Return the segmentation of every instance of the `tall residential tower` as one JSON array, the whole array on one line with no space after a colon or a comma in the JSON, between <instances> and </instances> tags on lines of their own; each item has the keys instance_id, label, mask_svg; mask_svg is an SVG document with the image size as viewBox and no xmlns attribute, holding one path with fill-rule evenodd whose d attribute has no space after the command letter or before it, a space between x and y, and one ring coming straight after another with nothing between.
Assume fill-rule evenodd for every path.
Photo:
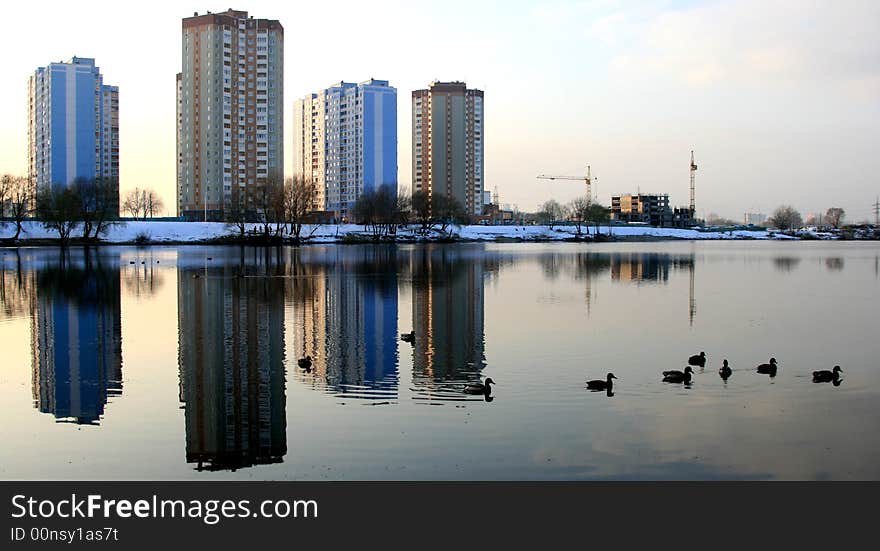
<instances>
[{"instance_id":1,"label":"tall residential tower","mask_svg":"<svg viewBox=\"0 0 880 551\"><path fill-rule=\"evenodd\" d=\"M66 187L79 180L111 179L118 187L119 167L119 132L118 87L104 84L102 74L92 58L73 57L70 61L53 63L37 69L28 81L28 173L38 192L49 187Z\"/></svg>"},{"instance_id":2,"label":"tall residential tower","mask_svg":"<svg viewBox=\"0 0 880 551\"><path fill-rule=\"evenodd\" d=\"M178 214L188 220L219 219L232 202L249 212L257 209L256 196L270 178L281 179L283 172L283 27L278 20L255 19L244 11L229 10L224 13L197 15L182 20L182 71L177 78L177 94Z\"/></svg>"},{"instance_id":3,"label":"tall residential tower","mask_svg":"<svg viewBox=\"0 0 880 551\"><path fill-rule=\"evenodd\" d=\"M331 211L341 218L347 217L359 196L387 184L397 190L397 92L387 81L371 79L358 84L341 82L297 101L294 106L294 174L315 186L314 210Z\"/></svg>"},{"instance_id":4,"label":"tall residential tower","mask_svg":"<svg viewBox=\"0 0 880 551\"><path fill-rule=\"evenodd\" d=\"M436 193L455 198L462 204L469 215L481 215L483 206L484 174L483 162L484 156L484 95L482 90L468 89L464 82L440 82L434 81L429 88L412 92L412 169L413 191L424 191L430 196Z\"/></svg>"}]
</instances>

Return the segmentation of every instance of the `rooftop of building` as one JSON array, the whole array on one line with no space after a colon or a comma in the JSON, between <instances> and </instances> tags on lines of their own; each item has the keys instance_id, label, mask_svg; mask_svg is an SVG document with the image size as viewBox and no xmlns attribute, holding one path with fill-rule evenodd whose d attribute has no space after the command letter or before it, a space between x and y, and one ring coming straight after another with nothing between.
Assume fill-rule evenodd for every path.
<instances>
[{"instance_id":1,"label":"rooftop of building","mask_svg":"<svg viewBox=\"0 0 880 551\"><path fill-rule=\"evenodd\" d=\"M224 12L214 13L207 11L207 13L200 15L195 11L192 17L183 18L182 23L183 28L205 25L228 25L232 26L237 25L240 21L245 20L253 23L260 27L264 27L270 30L277 30L283 32L283 27L279 20L269 19L256 19L252 16L249 16L247 11L235 10L230 8Z\"/></svg>"},{"instance_id":2,"label":"rooftop of building","mask_svg":"<svg viewBox=\"0 0 880 551\"><path fill-rule=\"evenodd\" d=\"M468 88L465 82L459 81L453 81L445 82L437 80L432 81L427 89L415 90L412 92L413 96L420 96L432 92L442 92L461 93L475 95L481 97L483 96L483 91L478 89Z\"/></svg>"}]
</instances>

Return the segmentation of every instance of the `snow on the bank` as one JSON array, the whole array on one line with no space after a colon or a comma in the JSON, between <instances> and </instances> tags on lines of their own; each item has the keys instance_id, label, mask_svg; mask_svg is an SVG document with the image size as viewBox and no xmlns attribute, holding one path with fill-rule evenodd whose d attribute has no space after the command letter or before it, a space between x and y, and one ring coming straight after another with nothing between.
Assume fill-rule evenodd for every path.
<instances>
[{"instance_id":1,"label":"snow on the bank","mask_svg":"<svg viewBox=\"0 0 880 551\"><path fill-rule=\"evenodd\" d=\"M237 229L224 223L214 222L127 221L113 224L102 239L106 243L131 243L144 234L152 243L173 242L196 242L237 235ZM491 241L499 239L548 240L562 240L576 236L574 226L555 227L552 231L548 226L497 226L468 225L448 227L448 233L461 239ZM790 238L785 236L762 231L735 230L731 231L701 231L694 229L660 228L641 226L601 226L600 234L621 237L646 237L684 239L751 239ZM302 236L309 236L312 242L331 242L340 241L348 235L369 236L370 230L361 225L345 224L339 225L304 226ZM47 230L40 222L26 221L20 239L34 239L57 238L57 232ZM400 238L422 238L417 232L417 225L397 231ZM0 229L0 237L11 237L14 233L14 224L6 222ZM438 238L444 236L438 231L433 231L430 238ZM257 230L258 224L248 224L248 230ZM592 235L596 228L591 228L588 234ZM77 236L81 231L74 230L73 235Z\"/></svg>"}]
</instances>

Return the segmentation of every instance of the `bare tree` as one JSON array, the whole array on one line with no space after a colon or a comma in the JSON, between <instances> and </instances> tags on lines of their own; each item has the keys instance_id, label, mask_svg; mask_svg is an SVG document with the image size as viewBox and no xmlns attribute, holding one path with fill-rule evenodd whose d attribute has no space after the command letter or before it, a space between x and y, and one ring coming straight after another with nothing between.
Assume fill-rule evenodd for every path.
<instances>
[{"instance_id":1,"label":"bare tree","mask_svg":"<svg viewBox=\"0 0 880 551\"><path fill-rule=\"evenodd\" d=\"M146 189L141 191L141 219L146 221L147 217L152 218L161 213L165 206L161 196L153 189Z\"/></svg>"},{"instance_id":2,"label":"bare tree","mask_svg":"<svg viewBox=\"0 0 880 551\"><path fill-rule=\"evenodd\" d=\"M127 192L121 204L122 211L128 214L137 221L141 211L141 197L142 193L139 188L136 188Z\"/></svg>"},{"instance_id":3,"label":"bare tree","mask_svg":"<svg viewBox=\"0 0 880 551\"><path fill-rule=\"evenodd\" d=\"M549 227L552 230L555 224L564 217L564 210L561 204L557 201L553 199L550 199L543 204L539 213L540 217Z\"/></svg>"},{"instance_id":4,"label":"bare tree","mask_svg":"<svg viewBox=\"0 0 880 551\"><path fill-rule=\"evenodd\" d=\"M312 212L314 204L315 184L306 181L302 177L287 178L284 184L283 195L284 206L283 211L283 217L288 226L288 231L296 243L301 240L303 226L308 215ZM314 224L311 234L317 229L318 224Z\"/></svg>"},{"instance_id":5,"label":"bare tree","mask_svg":"<svg viewBox=\"0 0 880 551\"><path fill-rule=\"evenodd\" d=\"M262 182L257 184L251 197L255 220L262 226L262 233L265 238L274 237L279 237L282 229L278 221L284 206L283 191L283 180L276 174L272 174ZM275 226L273 231L273 222Z\"/></svg>"},{"instance_id":6,"label":"bare tree","mask_svg":"<svg viewBox=\"0 0 880 551\"><path fill-rule=\"evenodd\" d=\"M789 205L784 205L777 208L772 215L769 221L772 225L783 231L795 229L802 227L803 223L800 213L793 207Z\"/></svg>"},{"instance_id":7,"label":"bare tree","mask_svg":"<svg viewBox=\"0 0 880 551\"><path fill-rule=\"evenodd\" d=\"M845 212L843 208L833 207L828 209L826 213L824 218L826 224L830 225L834 228L838 230L845 215Z\"/></svg>"},{"instance_id":8,"label":"bare tree","mask_svg":"<svg viewBox=\"0 0 880 551\"><path fill-rule=\"evenodd\" d=\"M586 220L595 226L595 235L599 235L599 229L600 225L608 223L610 219L610 209L597 203L590 203L587 210Z\"/></svg>"},{"instance_id":9,"label":"bare tree","mask_svg":"<svg viewBox=\"0 0 880 551\"><path fill-rule=\"evenodd\" d=\"M58 187L49 186L37 194L36 205L37 215L47 229L54 230L58 232L62 246L66 246L77 223L80 213L80 201L75 187L58 186Z\"/></svg>"},{"instance_id":10,"label":"bare tree","mask_svg":"<svg viewBox=\"0 0 880 551\"><path fill-rule=\"evenodd\" d=\"M134 220L150 218L160 214L164 208L164 203L159 194L154 189L146 189L136 188L126 193L121 205L122 212L128 213Z\"/></svg>"},{"instance_id":11,"label":"bare tree","mask_svg":"<svg viewBox=\"0 0 880 551\"><path fill-rule=\"evenodd\" d=\"M373 239L378 239L384 235L390 234L398 219L398 201L396 191L393 185L385 184L373 190L366 192L360 196L355 204L353 211L354 218L366 227L370 227Z\"/></svg>"},{"instance_id":12,"label":"bare tree","mask_svg":"<svg viewBox=\"0 0 880 551\"><path fill-rule=\"evenodd\" d=\"M244 237L246 232L247 224L246 194L243 188L234 184L230 193L225 197L222 217L228 226L236 228L239 232L239 237Z\"/></svg>"},{"instance_id":13,"label":"bare tree","mask_svg":"<svg viewBox=\"0 0 880 551\"><path fill-rule=\"evenodd\" d=\"M111 220L118 218L118 188L114 179L104 178L97 178L93 179L77 179L72 186L80 208L79 217L83 224L83 238L87 240L91 238L97 240L99 236L106 233L112 223ZM94 229L94 236L90 235Z\"/></svg>"},{"instance_id":14,"label":"bare tree","mask_svg":"<svg viewBox=\"0 0 880 551\"><path fill-rule=\"evenodd\" d=\"M427 193L421 190L413 192L411 199L411 209L417 221L422 227L422 232L427 232L432 225L431 208L431 203L430 198Z\"/></svg>"},{"instance_id":15,"label":"bare tree","mask_svg":"<svg viewBox=\"0 0 880 551\"><path fill-rule=\"evenodd\" d=\"M578 197L569 202L567 209L568 213L576 228L577 235L580 236L582 225L588 223L589 209L591 202L586 196Z\"/></svg>"},{"instance_id":16,"label":"bare tree","mask_svg":"<svg viewBox=\"0 0 880 551\"><path fill-rule=\"evenodd\" d=\"M409 223L412 207L412 197L407 187L405 187L398 190L396 199L395 214L395 225L405 225Z\"/></svg>"},{"instance_id":17,"label":"bare tree","mask_svg":"<svg viewBox=\"0 0 880 551\"><path fill-rule=\"evenodd\" d=\"M23 221L30 215L34 208L34 199L32 196L31 180L26 177L16 176L18 177L4 176L0 185L3 189L3 200L0 204L0 213L3 217L7 217L14 221L16 230L12 239L17 241L23 229Z\"/></svg>"},{"instance_id":18,"label":"bare tree","mask_svg":"<svg viewBox=\"0 0 880 551\"><path fill-rule=\"evenodd\" d=\"M441 194L434 193L431 199L431 209L433 222L441 224L441 232L446 233L448 226L452 224L460 224L465 222L467 218L467 214L463 205L456 198Z\"/></svg>"}]
</instances>

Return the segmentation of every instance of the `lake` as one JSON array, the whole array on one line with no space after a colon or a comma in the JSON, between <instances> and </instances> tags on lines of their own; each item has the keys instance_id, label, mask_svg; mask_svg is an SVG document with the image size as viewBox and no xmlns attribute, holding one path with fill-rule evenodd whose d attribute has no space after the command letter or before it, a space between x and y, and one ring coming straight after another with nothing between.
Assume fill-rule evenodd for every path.
<instances>
[{"instance_id":1,"label":"lake","mask_svg":"<svg viewBox=\"0 0 880 551\"><path fill-rule=\"evenodd\" d=\"M339 245L271 248L235 247L133 247L0 249L0 418L0 479L149 479L446 480L714 479L880 480L880 377L878 315L880 292L880 242L683 242L652 243L468 244L392 246ZM663 370L683 370L690 355L705 351L708 360L688 384L661 382ZM612 392L586 390L585 382L610 372L617 376ZM813 383L811 372L839 365L844 373L832 383ZM491 377L495 382L490 395L463 393L464 387ZM755 372L772 356L779 361L774 377ZM717 371L729 359L733 374L724 381ZM414 330L414 343L400 340Z\"/></svg>"}]
</instances>

